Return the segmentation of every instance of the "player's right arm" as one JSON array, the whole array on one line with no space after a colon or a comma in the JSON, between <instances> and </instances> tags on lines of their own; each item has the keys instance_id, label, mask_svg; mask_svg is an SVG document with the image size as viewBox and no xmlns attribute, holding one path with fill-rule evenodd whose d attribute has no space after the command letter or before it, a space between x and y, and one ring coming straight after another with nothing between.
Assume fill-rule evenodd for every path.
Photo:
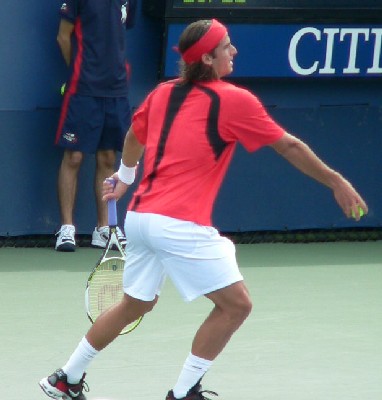
<instances>
[{"instance_id":1,"label":"player's right arm","mask_svg":"<svg viewBox=\"0 0 382 400\"><path fill-rule=\"evenodd\" d=\"M124 166L130 168L135 168L137 165L143 154L144 146L139 142L134 133L132 126L131 126L128 131L125 137L121 160ZM125 193L130 185L128 185L121 181L118 176L118 173L116 173L111 177L117 181L115 187L107 181L103 182L103 200L109 200L113 198L118 199L122 197Z\"/></svg>"},{"instance_id":2,"label":"player's right arm","mask_svg":"<svg viewBox=\"0 0 382 400\"><path fill-rule=\"evenodd\" d=\"M61 50L61 52L66 63L69 66L71 58L71 36L73 32L74 28L74 24L65 19L62 18L60 21L59 28L57 36L57 41Z\"/></svg>"},{"instance_id":3,"label":"player's right arm","mask_svg":"<svg viewBox=\"0 0 382 400\"><path fill-rule=\"evenodd\" d=\"M144 150L144 146L139 142L135 134L132 125L128 131L125 137L123 150L122 153L122 161L124 165L128 167L132 167L136 166L138 162L141 158Z\"/></svg>"}]
</instances>

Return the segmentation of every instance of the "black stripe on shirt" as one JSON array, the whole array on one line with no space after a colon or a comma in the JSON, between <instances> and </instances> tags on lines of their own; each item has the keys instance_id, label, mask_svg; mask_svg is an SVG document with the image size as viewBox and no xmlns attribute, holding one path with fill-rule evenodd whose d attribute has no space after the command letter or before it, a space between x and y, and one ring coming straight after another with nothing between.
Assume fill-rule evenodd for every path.
<instances>
[{"instance_id":1,"label":"black stripe on shirt","mask_svg":"<svg viewBox=\"0 0 382 400\"><path fill-rule=\"evenodd\" d=\"M196 85L196 87L208 95L211 99L211 103L209 113L207 120L207 126L206 128L208 140L213 150L215 156L215 160L218 160L225 148L226 148L227 144L221 137L218 130L218 123L220 108L220 99L217 93L209 88L200 85Z\"/></svg>"},{"instance_id":2,"label":"black stripe on shirt","mask_svg":"<svg viewBox=\"0 0 382 400\"><path fill-rule=\"evenodd\" d=\"M180 108L183 104L188 95L194 86L190 84L184 85L175 84L172 90L168 102L164 121L161 132L156 155L152 172L149 174L148 179L149 183L143 195L151 190L152 184L155 179L158 167L164 155L165 148L172 125L178 113ZM141 196L137 196L131 210L135 210L139 204Z\"/></svg>"},{"instance_id":3,"label":"black stripe on shirt","mask_svg":"<svg viewBox=\"0 0 382 400\"><path fill-rule=\"evenodd\" d=\"M150 191L154 180L155 180L158 167L164 155L165 148L172 125L180 109L190 92L195 86L191 84L182 85L176 84L172 89L169 99L162 129L152 172L148 175L148 186L142 195ZM207 138L211 146L216 160L220 157L227 145L227 143L220 137L218 129L218 122L220 107L220 99L217 93L210 89L200 85L194 85L200 90L210 97L211 103L206 123ZM140 195L135 198L135 200L131 210L135 210L138 206L140 201L141 195Z\"/></svg>"}]
</instances>

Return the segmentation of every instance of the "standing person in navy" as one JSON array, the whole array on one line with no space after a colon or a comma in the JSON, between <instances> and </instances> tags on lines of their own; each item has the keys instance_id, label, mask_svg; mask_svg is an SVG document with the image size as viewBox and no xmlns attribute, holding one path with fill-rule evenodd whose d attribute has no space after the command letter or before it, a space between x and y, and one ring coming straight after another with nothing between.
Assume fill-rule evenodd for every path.
<instances>
[{"instance_id":1,"label":"standing person in navy","mask_svg":"<svg viewBox=\"0 0 382 400\"><path fill-rule=\"evenodd\" d=\"M134 23L136 0L113 0L109 1L75 0L66 0L62 5L60 11L61 19L57 39L64 59L69 68L69 77L65 85L65 90L55 142L59 146L64 147L64 153L58 176L58 193L62 225L57 234L56 251L74 251L76 243L73 215L77 190L78 174L85 154L95 154L96 166L94 186L97 210L97 224L92 235L92 246L105 247L109 233L107 223L107 211L102 198L102 183L114 170L117 150L121 152L125 135L130 123L130 106L128 96L128 87L129 67L126 57L126 29L131 28ZM123 243L125 239L122 232L118 227L118 234Z\"/></svg>"}]
</instances>

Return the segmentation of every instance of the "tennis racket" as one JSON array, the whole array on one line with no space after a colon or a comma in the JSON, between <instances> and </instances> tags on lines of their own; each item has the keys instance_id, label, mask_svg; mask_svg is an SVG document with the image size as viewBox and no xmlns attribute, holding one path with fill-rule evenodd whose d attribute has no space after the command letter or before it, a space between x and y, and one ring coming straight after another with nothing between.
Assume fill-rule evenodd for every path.
<instances>
[{"instance_id":1,"label":"tennis racket","mask_svg":"<svg viewBox=\"0 0 382 400\"><path fill-rule=\"evenodd\" d=\"M85 294L85 303L87 315L92 324L99 315L121 300L124 294L122 282L125 259L125 252L119 241L116 230L117 228L117 216L116 199L108 200L108 213L109 235L108 241L102 255L89 276L87 282ZM120 334L125 334L130 332L138 326L143 317L141 317L125 327Z\"/></svg>"}]
</instances>

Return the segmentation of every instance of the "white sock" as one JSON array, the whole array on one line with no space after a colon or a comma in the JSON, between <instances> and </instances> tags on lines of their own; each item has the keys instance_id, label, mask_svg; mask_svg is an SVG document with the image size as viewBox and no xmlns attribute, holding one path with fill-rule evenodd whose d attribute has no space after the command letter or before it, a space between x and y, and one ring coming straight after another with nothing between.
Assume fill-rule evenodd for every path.
<instances>
[{"instance_id":1,"label":"white sock","mask_svg":"<svg viewBox=\"0 0 382 400\"><path fill-rule=\"evenodd\" d=\"M187 358L184 364L181 372L177 382L173 389L174 397L180 399L186 396L188 391L199 381L212 365L212 361L208 360L195 356L191 352Z\"/></svg>"},{"instance_id":2,"label":"white sock","mask_svg":"<svg viewBox=\"0 0 382 400\"><path fill-rule=\"evenodd\" d=\"M66 373L68 382L73 384L78 383L81 379L86 369L95 356L100 352L98 351L91 346L85 337L83 338L67 362L61 369Z\"/></svg>"}]
</instances>

